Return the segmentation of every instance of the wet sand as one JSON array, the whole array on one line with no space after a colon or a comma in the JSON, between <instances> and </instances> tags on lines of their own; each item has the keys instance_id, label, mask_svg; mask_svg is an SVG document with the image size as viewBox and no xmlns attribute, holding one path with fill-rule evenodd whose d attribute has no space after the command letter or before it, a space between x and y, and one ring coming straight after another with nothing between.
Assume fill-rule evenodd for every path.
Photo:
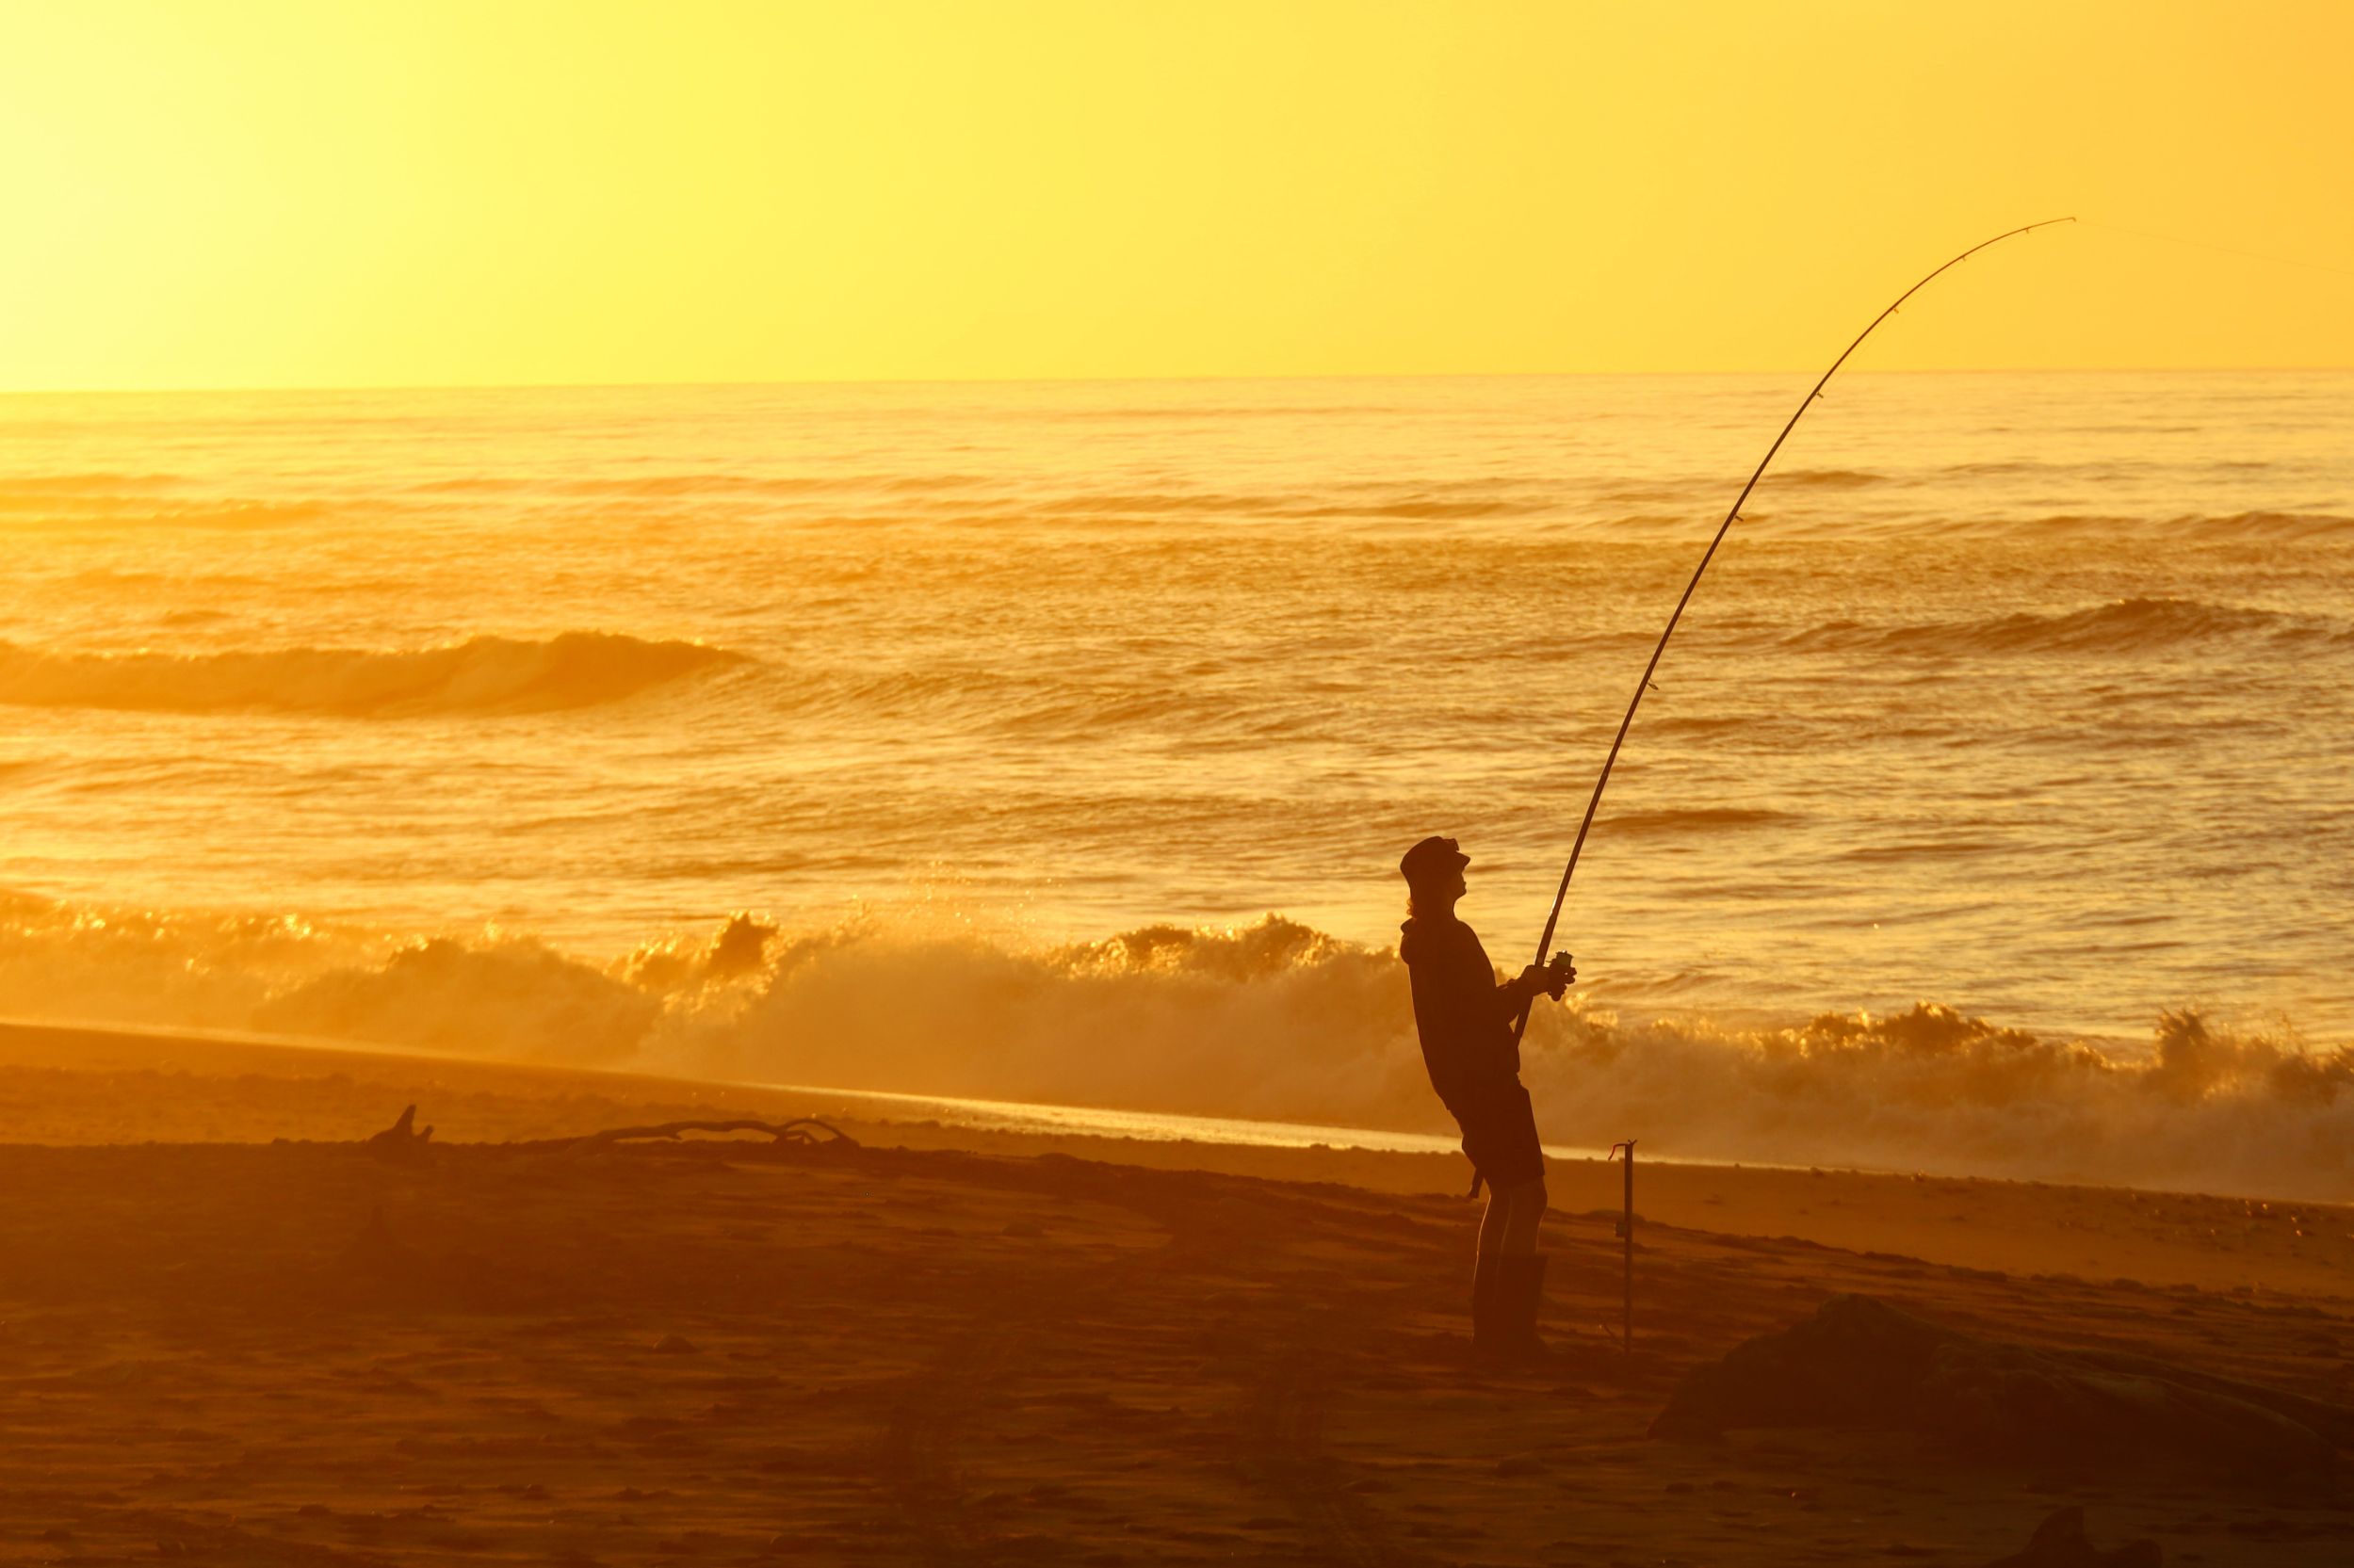
<instances>
[{"instance_id":1,"label":"wet sand","mask_svg":"<svg viewBox=\"0 0 2354 1568\"><path fill-rule=\"evenodd\" d=\"M810 1097L455 1060L69 1030L0 1028L0 1561L319 1563L832 1561L1982 1562L2017 1549L2054 1506L2085 1503L2096 1542L2154 1537L2173 1562L2343 1563L2354 1536L2354 1495L2071 1467L1967 1463L1888 1434L1757 1431L1702 1446L1652 1441L1644 1430L1683 1371L1848 1289L1965 1328L2041 1346L2106 1346L2354 1404L2354 1211L2242 1199L1849 1173L1644 1165L1637 1336L1630 1355L1609 1337L1619 1313L1618 1169L1579 1161L1552 1172L1550 1333L1561 1353L1541 1374L1495 1376L1466 1366L1460 1298L1472 1237L1459 1159L1038 1137L844 1120L856 1150L738 1142L557 1148L531 1142L674 1118L828 1112ZM389 1163L358 1143L413 1101L437 1131L427 1158Z\"/></svg>"}]
</instances>

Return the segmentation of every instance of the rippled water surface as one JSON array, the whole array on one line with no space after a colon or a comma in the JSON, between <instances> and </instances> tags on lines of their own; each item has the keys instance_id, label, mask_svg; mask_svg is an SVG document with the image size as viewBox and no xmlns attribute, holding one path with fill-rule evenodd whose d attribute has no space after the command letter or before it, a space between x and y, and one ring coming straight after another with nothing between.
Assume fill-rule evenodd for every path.
<instances>
[{"instance_id":1,"label":"rippled water surface","mask_svg":"<svg viewBox=\"0 0 2354 1568\"><path fill-rule=\"evenodd\" d=\"M1425 832L1454 833L1475 856L1470 915L1501 962L1526 956L1629 687L1711 529L1805 382L1796 377L1646 378L72 396L0 398L1 885L81 926L134 909L301 916L381 942L495 924L595 963L751 908L788 932L827 929L863 907L1014 948L1279 913L1349 944L1387 945L1401 912L1396 855ZM1565 931L1599 997L1627 1010L1776 1017L1936 998L2028 1028L2145 1034L2157 1009L2195 1002L2335 1041L2353 1029L2354 375L1853 375L1803 422L1701 590L1637 723L1574 887ZM189 965L275 962L272 936L245 926Z\"/></svg>"}]
</instances>

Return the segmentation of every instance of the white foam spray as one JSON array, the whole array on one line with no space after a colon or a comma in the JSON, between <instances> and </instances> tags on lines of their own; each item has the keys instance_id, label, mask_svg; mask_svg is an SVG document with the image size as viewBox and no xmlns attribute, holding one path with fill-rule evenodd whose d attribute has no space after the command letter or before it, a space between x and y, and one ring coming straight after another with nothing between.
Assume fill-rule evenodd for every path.
<instances>
[{"instance_id":1,"label":"white foam spray","mask_svg":"<svg viewBox=\"0 0 2354 1568\"><path fill-rule=\"evenodd\" d=\"M603 965L566 956L527 937L499 933L408 941L296 919L88 911L17 896L0 902L0 1012L280 1032L699 1076L1429 1132L1448 1126L1422 1074L1404 971L1392 952L1348 943L1276 916L1234 929L1144 927L1100 942L1025 946L966 934L936 936L880 919L796 932L741 914L708 936L658 941ZM1778 1028L1738 1027L1704 1017L1637 1021L1574 995L1567 1007L1540 1009L1524 1047L1524 1070L1548 1142L1592 1148L1633 1133L1664 1156L1841 1165L2354 1200L2354 1048L2219 1026L2194 1010L2155 1010L2148 1045L2039 1037L1926 1002L1894 1013L1832 1012Z\"/></svg>"}]
</instances>

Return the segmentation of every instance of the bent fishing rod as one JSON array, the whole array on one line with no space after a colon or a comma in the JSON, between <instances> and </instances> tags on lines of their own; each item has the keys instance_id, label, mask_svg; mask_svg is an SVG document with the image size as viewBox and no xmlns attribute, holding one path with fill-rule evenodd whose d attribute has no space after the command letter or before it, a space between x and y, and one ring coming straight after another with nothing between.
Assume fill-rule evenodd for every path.
<instances>
[{"instance_id":1,"label":"bent fishing rod","mask_svg":"<svg viewBox=\"0 0 2354 1568\"><path fill-rule=\"evenodd\" d=\"M1930 282L1982 250L2039 228L2076 220L2070 217L2039 221L2000 234L1963 251L1922 278L1875 316L1826 370L1783 426L1725 516L1672 612L1631 699L1595 784L1550 913L1536 947L1535 963L1544 964L1577 865L1615 766L1637 711L1679 622L1718 549L1740 516L1741 509L1794 428L1834 375L1876 328ZM1524 1035L1534 1005L1534 995L1522 1004L1514 1026L1516 1048Z\"/></svg>"}]
</instances>

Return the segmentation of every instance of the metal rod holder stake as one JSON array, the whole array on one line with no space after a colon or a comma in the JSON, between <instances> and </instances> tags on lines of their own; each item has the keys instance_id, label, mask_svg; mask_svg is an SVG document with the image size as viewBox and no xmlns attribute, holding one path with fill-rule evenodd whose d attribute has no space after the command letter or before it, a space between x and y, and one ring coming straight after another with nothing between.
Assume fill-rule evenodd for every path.
<instances>
[{"instance_id":1,"label":"metal rod holder stake","mask_svg":"<svg viewBox=\"0 0 2354 1568\"><path fill-rule=\"evenodd\" d=\"M1608 1158L1615 1158L1622 1149L1625 1155L1622 1216L1615 1229L1623 1241L1624 1275L1622 1350L1632 1352L1634 1270L1634 1176L1635 1140L1631 1139L1612 1145Z\"/></svg>"}]
</instances>

